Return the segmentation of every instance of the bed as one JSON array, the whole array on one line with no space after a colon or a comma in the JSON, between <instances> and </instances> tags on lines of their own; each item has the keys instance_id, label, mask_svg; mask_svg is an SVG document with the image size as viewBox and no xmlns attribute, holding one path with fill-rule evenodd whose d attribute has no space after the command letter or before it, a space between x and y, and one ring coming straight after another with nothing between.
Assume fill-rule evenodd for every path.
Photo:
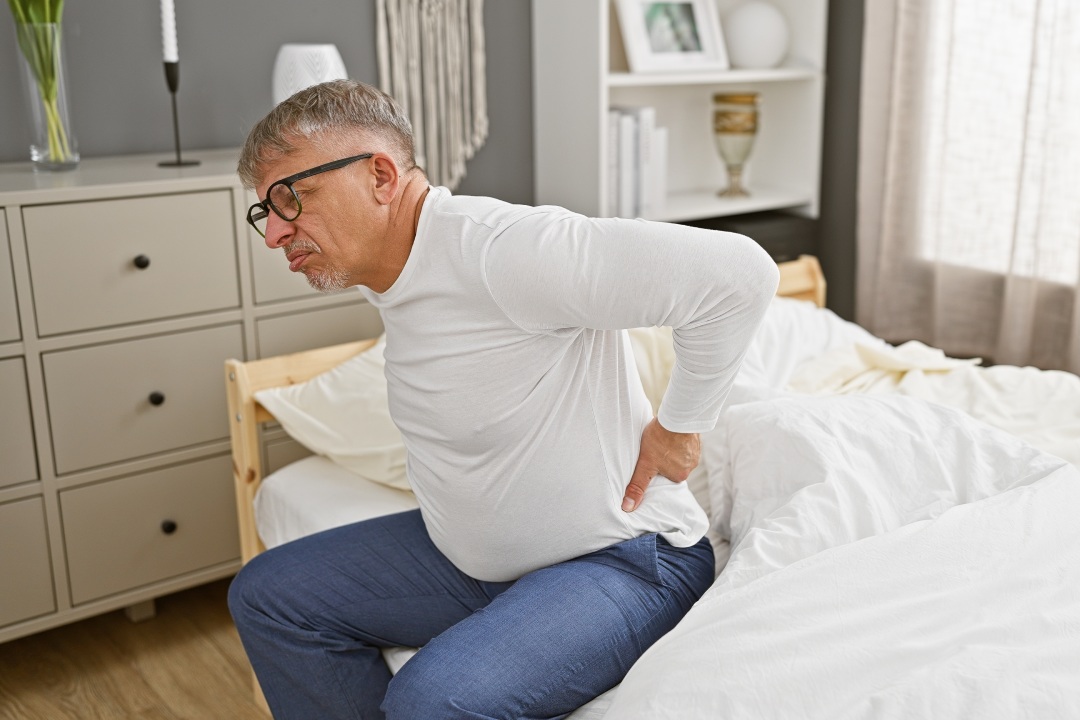
<instances>
[{"instance_id":1,"label":"bed","mask_svg":"<svg viewBox=\"0 0 1080 720\"><path fill-rule=\"evenodd\" d=\"M717 581L680 624L639 659L623 683L571 714L571 720L663 720L728 717L1080 717L1080 395L1080 378L1067 373L977 364L913 342L894 347L824 309L825 282L816 259L805 256L781 266L781 287L746 358L720 424L702 437L702 462L687 482L710 517L709 537L717 552ZM379 344L374 340L249 362L227 361L226 374L243 559L313 531L417 506L402 482L403 458L380 408ZM670 331L656 328L631 331L631 343L647 395L658 405L672 361ZM258 427L274 419L316 454L262 477ZM394 671L414 650L396 649L383 653ZM340 425L361 426L366 439L358 450Z\"/></svg>"}]
</instances>

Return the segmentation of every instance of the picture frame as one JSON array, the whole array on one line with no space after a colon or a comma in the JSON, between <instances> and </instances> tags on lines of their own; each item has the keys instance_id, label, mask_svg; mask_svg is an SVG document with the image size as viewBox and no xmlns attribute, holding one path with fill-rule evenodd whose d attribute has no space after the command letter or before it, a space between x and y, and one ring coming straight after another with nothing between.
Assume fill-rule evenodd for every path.
<instances>
[{"instance_id":1,"label":"picture frame","mask_svg":"<svg viewBox=\"0 0 1080 720\"><path fill-rule=\"evenodd\" d=\"M615 0L617 13L630 71L636 73L686 71L723 71L730 67L715 0L672 0L665 2L645 0Z\"/></svg>"}]
</instances>

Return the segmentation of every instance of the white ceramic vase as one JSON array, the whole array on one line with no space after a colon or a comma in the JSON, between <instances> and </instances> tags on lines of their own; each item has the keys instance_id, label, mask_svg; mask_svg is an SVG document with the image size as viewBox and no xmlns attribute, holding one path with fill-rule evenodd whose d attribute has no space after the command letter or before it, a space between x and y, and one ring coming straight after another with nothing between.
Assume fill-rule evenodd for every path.
<instances>
[{"instance_id":1,"label":"white ceramic vase","mask_svg":"<svg viewBox=\"0 0 1080 720\"><path fill-rule=\"evenodd\" d=\"M347 78L347 73L339 51L334 44L301 44L296 43L282 45L277 54L273 71L272 91L274 105L278 104L295 93L310 86L331 80Z\"/></svg>"},{"instance_id":2,"label":"white ceramic vase","mask_svg":"<svg viewBox=\"0 0 1080 720\"><path fill-rule=\"evenodd\" d=\"M790 36L786 18L777 7L761 0L751 0L737 6L727 14L723 22L723 29L729 57L732 67L746 69L762 69L775 67L782 63L787 54Z\"/></svg>"}]
</instances>

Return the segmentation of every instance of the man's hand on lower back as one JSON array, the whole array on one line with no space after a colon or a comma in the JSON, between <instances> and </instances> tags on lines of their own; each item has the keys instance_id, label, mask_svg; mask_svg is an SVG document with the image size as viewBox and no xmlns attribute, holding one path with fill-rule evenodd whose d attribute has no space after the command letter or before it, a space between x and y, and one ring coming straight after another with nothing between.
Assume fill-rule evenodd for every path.
<instances>
[{"instance_id":1,"label":"man's hand on lower back","mask_svg":"<svg viewBox=\"0 0 1080 720\"><path fill-rule=\"evenodd\" d=\"M640 505L646 489L656 475L661 475L675 482L683 482L698 464L700 457L700 439L697 433L678 433L667 430L654 417L643 430L637 464L624 494L622 509L627 512L632 512Z\"/></svg>"}]
</instances>

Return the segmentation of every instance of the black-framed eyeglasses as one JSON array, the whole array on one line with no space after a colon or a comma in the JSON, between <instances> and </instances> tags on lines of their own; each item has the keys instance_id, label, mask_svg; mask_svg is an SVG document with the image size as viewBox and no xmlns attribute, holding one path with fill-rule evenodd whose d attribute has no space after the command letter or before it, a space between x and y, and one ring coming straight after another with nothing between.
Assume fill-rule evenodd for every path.
<instances>
[{"instance_id":1,"label":"black-framed eyeglasses","mask_svg":"<svg viewBox=\"0 0 1080 720\"><path fill-rule=\"evenodd\" d=\"M265 237L266 221L271 210L285 221L293 221L302 213L302 205L293 183L318 174L344 167L355 162L373 157L374 153L364 153L323 164L276 181L268 189L266 198L262 201L254 204L248 209L247 218L248 222L261 236Z\"/></svg>"}]
</instances>

